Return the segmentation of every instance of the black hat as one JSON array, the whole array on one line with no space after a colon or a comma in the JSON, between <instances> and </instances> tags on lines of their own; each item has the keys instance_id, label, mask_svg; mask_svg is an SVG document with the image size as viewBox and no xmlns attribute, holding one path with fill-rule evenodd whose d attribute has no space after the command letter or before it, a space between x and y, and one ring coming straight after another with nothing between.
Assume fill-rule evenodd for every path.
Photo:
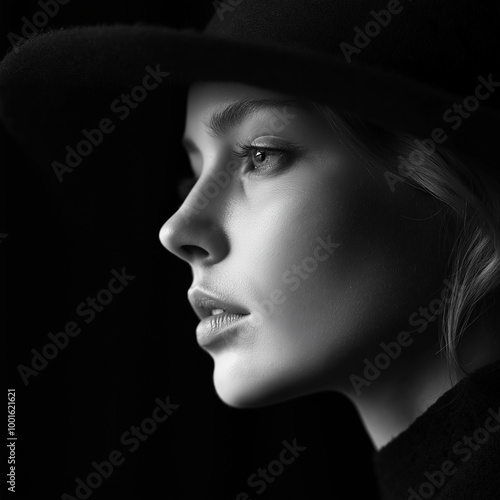
<instances>
[{"instance_id":1,"label":"black hat","mask_svg":"<svg viewBox=\"0 0 500 500\"><path fill-rule=\"evenodd\" d=\"M109 98L109 113L96 123L104 136L129 114L137 102L194 80L236 81L308 97L392 130L410 133L432 145L438 144L474 157L496 172L496 145L500 120L500 3L490 0L478 3L471 0L412 1L408 0L347 1L333 0L225 0L215 3L215 13L204 31L178 30L152 25L120 25L70 28L34 36L16 45L0 64L0 116L9 131L39 162L56 161L63 166L69 150L50 149L51 142L64 136L68 123L75 127L75 109L85 113L85 100ZM98 142L100 134L84 129L81 140ZM127 88L132 94L127 103L122 96Z\"/></svg>"}]
</instances>

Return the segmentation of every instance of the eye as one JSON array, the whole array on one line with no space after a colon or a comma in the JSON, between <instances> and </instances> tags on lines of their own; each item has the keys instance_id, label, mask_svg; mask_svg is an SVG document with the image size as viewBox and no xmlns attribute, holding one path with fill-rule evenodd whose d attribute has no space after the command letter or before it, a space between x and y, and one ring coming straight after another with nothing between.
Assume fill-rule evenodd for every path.
<instances>
[{"instance_id":1,"label":"eye","mask_svg":"<svg viewBox=\"0 0 500 500\"><path fill-rule=\"evenodd\" d=\"M288 142L276 137L261 137L259 141L263 139L272 139L272 146L256 145L257 140L253 141L253 144L246 144L236 143L237 149L232 151L235 157L246 159L250 166L250 173L259 174L282 169L291 164L305 149L302 145ZM195 176L188 176L180 179L177 184L178 199L182 204L191 190L197 182L199 178Z\"/></svg>"},{"instance_id":2,"label":"eye","mask_svg":"<svg viewBox=\"0 0 500 500\"><path fill-rule=\"evenodd\" d=\"M253 169L266 170L278 168L286 164L287 156L286 152L274 149L251 146L249 147L251 148L247 154L253 164Z\"/></svg>"},{"instance_id":3,"label":"eye","mask_svg":"<svg viewBox=\"0 0 500 500\"><path fill-rule=\"evenodd\" d=\"M281 169L290 164L301 148L298 145L286 143L281 141L276 145L268 146L252 144L237 144L237 151L233 152L235 156L248 159L250 164L251 172L262 173L274 170Z\"/></svg>"}]
</instances>

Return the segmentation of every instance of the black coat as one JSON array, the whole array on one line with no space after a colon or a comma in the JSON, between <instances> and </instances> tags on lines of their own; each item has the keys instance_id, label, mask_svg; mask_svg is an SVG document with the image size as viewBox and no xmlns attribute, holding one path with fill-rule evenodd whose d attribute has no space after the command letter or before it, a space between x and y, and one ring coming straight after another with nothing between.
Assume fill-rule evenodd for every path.
<instances>
[{"instance_id":1,"label":"black coat","mask_svg":"<svg viewBox=\"0 0 500 500\"><path fill-rule=\"evenodd\" d=\"M500 498L500 360L470 374L443 395L409 427L376 453L373 458L382 500L419 500L423 499L456 500L491 500Z\"/></svg>"}]
</instances>

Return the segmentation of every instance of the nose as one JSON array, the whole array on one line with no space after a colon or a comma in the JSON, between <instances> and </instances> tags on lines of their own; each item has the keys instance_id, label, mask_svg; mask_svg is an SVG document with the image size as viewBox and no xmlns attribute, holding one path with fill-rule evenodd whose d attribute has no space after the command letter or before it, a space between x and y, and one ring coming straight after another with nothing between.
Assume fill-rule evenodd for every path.
<instances>
[{"instance_id":1,"label":"nose","mask_svg":"<svg viewBox=\"0 0 500 500\"><path fill-rule=\"evenodd\" d=\"M196 263L208 265L222 260L229 251L229 247L226 234L222 226L221 211L220 203L222 203L221 199L209 198L204 194L200 180L191 191L180 207L162 226L159 233L159 238L163 246L170 252L192 265ZM219 192L219 198L224 196Z\"/></svg>"}]
</instances>

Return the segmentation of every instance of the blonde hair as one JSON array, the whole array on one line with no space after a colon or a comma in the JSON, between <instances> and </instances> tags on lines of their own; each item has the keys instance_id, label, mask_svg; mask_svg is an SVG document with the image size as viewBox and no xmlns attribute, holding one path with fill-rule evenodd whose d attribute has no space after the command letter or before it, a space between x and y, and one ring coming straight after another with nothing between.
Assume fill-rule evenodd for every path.
<instances>
[{"instance_id":1,"label":"blonde hair","mask_svg":"<svg viewBox=\"0 0 500 500\"><path fill-rule=\"evenodd\" d=\"M421 141L409 134L393 132L364 121L353 115L334 111L331 107L313 102L313 106L325 117L345 147L363 163L379 168L380 164L398 178L432 195L444 205L445 219L454 230L454 245L448 261L448 279L451 284L443 308L440 327L440 346L446 357L450 378L460 378L469 372L460 362L457 352L458 344L466 329L477 320L484 318L483 313L492 305L499 302L500 282L500 182L484 169L476 168L479 164L476 159L467 158L438 145L430 153ZM400 157L407 158L418 157L421 161L402 164Z\"/></svg>"}]
</instances>

